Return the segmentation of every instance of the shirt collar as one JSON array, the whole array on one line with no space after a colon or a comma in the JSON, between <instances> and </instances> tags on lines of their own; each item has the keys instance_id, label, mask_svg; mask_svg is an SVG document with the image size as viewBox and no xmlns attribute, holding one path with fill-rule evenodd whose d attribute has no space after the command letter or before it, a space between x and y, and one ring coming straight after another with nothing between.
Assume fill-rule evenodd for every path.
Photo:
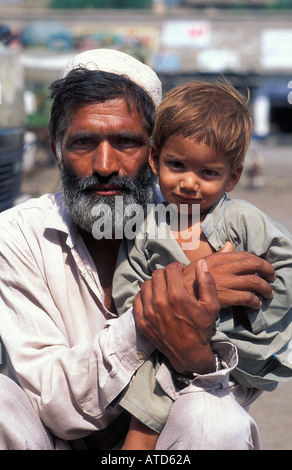
<instances>
[{"instance_id":1,"label":"shirt collar","mask_svg":"<svg viewBox=\"0 0 292 470\"><path fill-rule=\"evenodd\" d=\"M58 193L54 194L54 199L51 211L49 211L44 223L44 229L50 229L55 230L63 232L68 235L66 242L68 246L72 248L76 244L79 233L76 226L73 221L66 208L63 199L62 195L59 191Z\"/></svg>"},{"instance_id":2,"label":"shirt collar","mask_svg":"<svg viewBox=\"0 0 292 470\"><path fill-rule=\"evenodd\" d=\"M217 203L213 206L202 223L201 227L208 240L216 228L217 224L220 220L224 211L224 206L228 199L228 198L225 192Z\"/></svg>"}]
</instances>

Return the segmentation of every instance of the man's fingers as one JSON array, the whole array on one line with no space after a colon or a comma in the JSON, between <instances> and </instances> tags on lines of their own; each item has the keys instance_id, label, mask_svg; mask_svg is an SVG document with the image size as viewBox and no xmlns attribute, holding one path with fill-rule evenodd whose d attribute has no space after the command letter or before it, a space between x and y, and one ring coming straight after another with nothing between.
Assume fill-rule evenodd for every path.
<instances>
[{"instance_id":1,"label":"man's fingers","mask_svg":"<svg viewBox=\"0 0 292 470\"><path fill-rule=\"evenodd\" d=\"M133 308L135 317L135 321L138 329L142 332L147 328L144 313L144 306L147 305L149 311L152 304L152 283L150 280L144 282L141 287L141 289L135 297L133 303Z\"/></svg>"},{"instance_id":2,"label":"man's fingers","mask_svg":"<svg viewBox=\"0 0 292 470\"><path fill-rule=\"evenodd\" d=\"M262 302L259 297L255 294L251 292L235 291L230 291L226 305L225 305L223 300L221 303L221 307L228 306L231 304L234 306L238 306L250 308L256 310L260 309Z\"/></svg>"},{"instance_id":3,"label":"man's fingers","mask_svg":"<svg viewBox=\"0 0 292 470\"><path fill-rule=\"evenodd\" d=\"M256 274L251 274L249 275L244 275L237 278L231 278L229 281L229 290L240 291L245 295L248 291L253 294L255 293L262 296L267 299L273 298L273 290L269 283Z\"/></svg>"},{"instance_id":4,"label":"man's fingers","mask_svg":"<svg viewBox=\"0 0 292 470\"><path fill-rule=\"evenodd\" d=\"M215 281L208 269L207 262L203 259L198 262L195 267L196 273L197 288L198 292L198 297L200 304L204 305L212 314L218 314L220 309L220 304L218 299Z\"/></svg>"},{"instance_id":5,"label":"man's fingers","mask_svg":"<svg viewBox=\"0 0 292 470\"><path fill-rule=\"evenodd\" d=\"M247 252L225 252L221 251L208 256L205 258L212 276L214 270L223 273L227 271L230 277L235 276L237 277L256 273L268 282L273 282L275 279L275 271L272 265L267 261L257 256Z\"/></svg>"},{"instance_id":6,"label":"man's fingers","mask_svg":"<svg viewBox=\"0 0 292 470\"><path fill-rule=\"evenodd\" d=\"M268 282L272 282L276 279L275 271L272 265L267 261L250 253L243 252L245 253L241 260L241 267L240 274L249 274L256 273L263 278Z\"/></svg>"}]
</instances>

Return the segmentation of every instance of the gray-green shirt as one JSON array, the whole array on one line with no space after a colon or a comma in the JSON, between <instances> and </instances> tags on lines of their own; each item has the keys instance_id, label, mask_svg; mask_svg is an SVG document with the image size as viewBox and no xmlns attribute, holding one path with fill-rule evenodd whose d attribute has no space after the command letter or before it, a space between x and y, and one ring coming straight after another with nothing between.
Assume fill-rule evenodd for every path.
<instances>
[{"instance_id":1,"label":"gray-green shirt","mask_svg":"<svg viewBox=\"0 0 292 470\"><path fill-rule=\"evenodd\" d=\"M291 379L292 371L292 237L286 230L257 208L246 201L229 199L225 194L206 217L201 226L210 244L218 252L227 241L232 242L236 251L248 251L266 259L274 266L277 277L273 284L274 296L272 300L263 299L261 310L245 309L246 324L235 325L231 309L222 309L217 322L213 341L230 341L238 348L239 362L232 375L242 386L268 390L272 390L278 382ZM119 314L127 310L130 306L143 281L150 278L153 271L175 261L179 261L186 265L190 262L170 231L168 237L159 237L159 231L167 229L167 224L157 226L156 219L151 212L145 220L145 237L124 241L120 251L113 286L113 294ZM151 234L153 230L158 230L158 236L154 237Z\"/></svg>"}]
</instances>

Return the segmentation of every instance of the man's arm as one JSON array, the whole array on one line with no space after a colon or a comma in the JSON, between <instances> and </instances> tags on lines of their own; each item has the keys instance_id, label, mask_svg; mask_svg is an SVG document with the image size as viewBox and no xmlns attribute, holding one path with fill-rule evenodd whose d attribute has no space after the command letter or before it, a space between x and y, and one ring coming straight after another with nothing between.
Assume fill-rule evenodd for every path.
<instances>
[{"instance_id":1,"label":"man's arm","mask_svg":"<svg viewBox=\"0 0 292 470\"><path fill-rule=\"evenodd\" d=\"M273 290L270 285L275 279L275 271L272 265L267 261L253 254L246 252L234 252L231 242L227 242L222 250L206 257L206 261L208 268L216 283L216 288L221 308L233 306L233 305L250 307L257 310L261 306L260 295L267 299L273 298ZM184 278L190 292L193 292L196 296L196 285L194 273L194 266L197 262L193 262L184 268Z\"/></svg>"},{"instance_id":2,"label":"man's arm","mask_svg":"<svg viewBox=\"0 0 292 470\"><path fill-rule=\"evenodd\" d=\"M273 292L269 284L275 278L274 270L270 263L248 253L237 253L229 252L228 245L223 252L213 254L206 257L207 271L205 263L193 262L183 269L182 265L178 263L172 263L163 270L158 270L153 273L152 280L147 281L141 286L141 291L136 297L134 303L135 321L140 332L154 344L169 360L175 370L182 373L211 373L215 365L210 344L211 334L220 306L248 305L256 309L260 302L257 293L266 297L273 297Z\"/></svg>"},{"instance_id":3,"label":"man's arm","mask_svg":"<svg viewBox=\"0 0 292 470\"><path fill-rule=\"evenodd\" d=\"M144 282L133 303L136 323L139 330L144 335L167 357L175 370L183 374L194 373L203 374L215 371L215 360L210 343L213 326L220 309L220 305L217 296L214 280L208 271L206 262L202 260L195 264L195 274L198 285L198 300L187 291L184 281L182 264L176 262L169 265L164 269L160 269L154 272L151 280Z\"/></svg>"},{"instance_id":4,"label":"man's arm","mask_svg":"<svg viewBox=\"0 0 292 470\"><path fill-rule=\"evenodd\" d=\"M96 296L90 294L91 290L74 264L70 249L65 242L67 236L52 230L43 237L42 218L44 211L37 210L38 218L30 216L30 202L18 217L13 215L13 219L7 221L9 215L1 215L0 234L0 309L1 313L0 334L7 350L18 382L28 395L34 407L45 424L55 434L64 439L74 439L82 437L97 429L103 429L120 411L117 403L115 407L112 402L128 384L135 371L153 350L153 346L137 332L132 312L127 312L120 318L114 318L106 323L106 317L99 307ZM36 219L40 221L40 231L39 235ZM22 216L23 212L27 215L26 219ZM79 246L79 254L83 252Z\"/></svg>"}]
</instances>

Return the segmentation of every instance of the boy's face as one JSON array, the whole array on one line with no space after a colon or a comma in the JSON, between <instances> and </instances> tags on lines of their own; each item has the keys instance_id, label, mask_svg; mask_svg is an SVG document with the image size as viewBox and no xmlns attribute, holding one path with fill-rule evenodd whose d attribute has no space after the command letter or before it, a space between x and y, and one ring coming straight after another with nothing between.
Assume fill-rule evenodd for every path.
<instances>
[{"instance_id":1,"label":"boy's face","mask_svg":"<svg viewBox=\"0 0 292 470\"><path fill-rule=\"evenodd\" d=\"M154 146L151 150L150 159L150 164L153 171L159 178L160 189L164 197L169 204L174 203L179 208L180 204L200 204L200 209L201 215L209 211L212 206L220 199L224 192L228 192L232 190L240 179L243 167L241 166L232 171L229 163L225 156L218 156L213 148L209 147L203 143L199 143L192 138L187 138L180 136L172 136L166 141L159 154Z\"/></svg>"}]
</instances>

